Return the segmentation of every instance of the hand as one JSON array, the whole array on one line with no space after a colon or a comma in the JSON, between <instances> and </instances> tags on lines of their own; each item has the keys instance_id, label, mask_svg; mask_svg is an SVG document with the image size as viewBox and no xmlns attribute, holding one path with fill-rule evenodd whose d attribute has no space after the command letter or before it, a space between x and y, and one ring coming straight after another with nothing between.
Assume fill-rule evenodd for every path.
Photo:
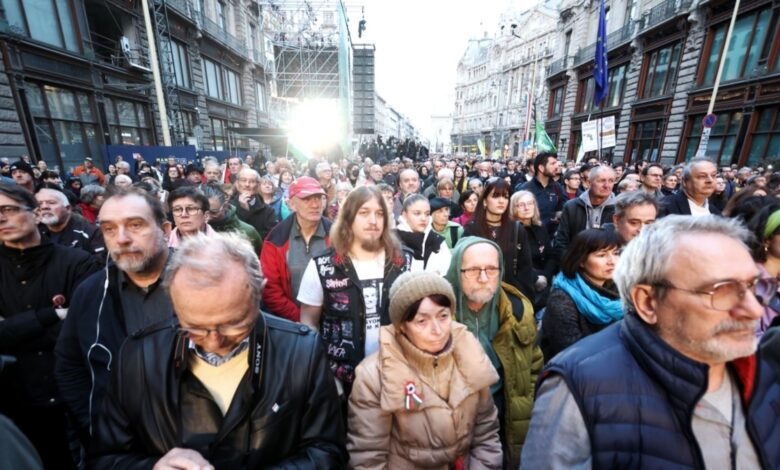
<instances>
[{"instance_id":1,"label":"hand","mask_svg":"<svg viewBox=\"0 0 780 470\"><path fill-rule=\"evenodd\" d=\"M142 158L141 154L137 153L133 153L133 158L136 160L141 160Z\"/></svg>"},{"instance_id":2,"label":"hand","mask_svg":"<svg viewBox=\"0 0 780 470\"><path fill-rule=\"evenodd\" d=\"M245 193L241 192L243 193L239 193L238 200L239 204L245 209L249 209L248 208L249 199L251 199L252 195L251 193Z\"/></svg>"},{"instance_id":3,"label":"hand","mask_svg":"<svg viewBox=\"0 0 780 470\"><path fill-rule=\"evenodd\" d=\"M546 277L541 275L536 278L537 279L535 283L535 290L538 292L543 290L547 287L548 283Z\"/></svg>"},{"instance_id":4,"label":"hand","mask_svg":"<svg viewBox=\"0 0 780 470\"><path fill-rule=\"evenodd\" d=\"M213 466L196 451L189 449L177 448L173 448L154 464L153 470L214 470Z\"/></svg>"}]
</instances>

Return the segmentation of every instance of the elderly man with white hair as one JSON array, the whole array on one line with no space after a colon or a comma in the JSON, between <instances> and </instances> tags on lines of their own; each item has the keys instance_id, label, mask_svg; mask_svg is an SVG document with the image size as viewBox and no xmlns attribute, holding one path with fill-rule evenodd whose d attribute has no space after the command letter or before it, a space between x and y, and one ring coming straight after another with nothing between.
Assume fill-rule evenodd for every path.
<instances>
[{"instance_id":1,"label":"elderly man with white hair","mask_svg":"<svg viewBox=\"0 0 780 470\"><path fill-rule=\"evenodd\" d=\"M645 228L624 250L614 275L622 299L625 316L621 321L578 342L551 359L542 374L533 415L522 457L524 468L780 468L780 422L778 418L780 398L780 332L769 330L758 350L755 330L766 294L757 290L760 274L745 243L751 235L738 221L712 216L693 217L673 215Z\"/></svg>"},{"instance_id":2,"label":"elderly man with white hair","mask_svg":"<svg viewBox=\"0 0 780 470\"><path fill-rule=\"evenodd\" d=\"M38 205L39 231L55 244L81 249L94 255L101 263L105 263L106 254L104 241L101 232L92 224L78 214L73 213L71 205L64 193L56 189L42 188L35 195Z\"/></svg>"},{"instance_id":3,"label":"elderly man with white hair","mask_svg":"<svg viewBox=\"0 0 780 470\"><path fill-rule=\"evenodd\" d=\"M616 177L615 170L608 166L595 166L589 173L588 178L590 182L590 188L577 197L564 204L560 222L553 241L553 248L556 256L561 259L572 240L580 232L587 229L599 228L613 220L615 196L612 191Z\"/></svg>"}]
</instances>

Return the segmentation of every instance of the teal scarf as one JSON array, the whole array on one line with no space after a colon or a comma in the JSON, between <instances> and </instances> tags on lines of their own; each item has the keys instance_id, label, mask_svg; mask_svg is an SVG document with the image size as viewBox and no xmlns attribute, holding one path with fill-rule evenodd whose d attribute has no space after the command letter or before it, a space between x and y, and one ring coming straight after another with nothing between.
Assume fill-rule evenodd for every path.
<instances>
[{"instance_id":1,"label":"teal scarf","mask_svg":"<svg viewBox=\"0 0 780 470\"><path fill-rule=\"evenodd\" d=\"M553 288L559 288L568 294L574 301L579 312L591 323L598 325L606 325L617 321L623 318L623 311L620 299L613 300L602 295L588 285L578 272L573 280L560 273L554 278L553 284Z\"/></svg>"}]
</instances>

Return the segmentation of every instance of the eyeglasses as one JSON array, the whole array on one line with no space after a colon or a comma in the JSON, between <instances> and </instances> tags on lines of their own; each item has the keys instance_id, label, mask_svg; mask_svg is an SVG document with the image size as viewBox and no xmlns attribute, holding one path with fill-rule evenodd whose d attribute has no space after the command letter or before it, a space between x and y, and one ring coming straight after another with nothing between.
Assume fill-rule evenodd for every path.
<instances>
[{"instance_id":1,"label":"eyeglasses","mask_svg":"<svg viewBox=\"0 0 780 470\"><path fill-rule=\"evenodd\" d=\"M761 305L767 305L771 295L760 295L757 288L759 284L759 278L748 282L735 280L725 281L714 284L709 290L694 290L677 287L668 282L662 282L655 285L657 286L687 292L695 294L709 296L710 300L710 307L715 310L724 311L728 311L732 309L742 302L748 290L757 300Z\"/></svg>"},{"instance_id":2,"label":"eyeglasses","mask_svg":"<svg viewBox=\"0 0 780 470\"><path fill-rule=\"evenodd\" d=\"M476 267L472 268L462 269L460 271L466 279L478 279L483 271L488 279L493 279L497 277L499 273L500 269L499 267L489 267L481 268Z\"/></svg>"},{"instance_id":3,"label":"eyeglasses","mask_svg":"<svg viewBox=\"0 0 780 470\"><path fill-rule=\"evenodd\" d=\"M191 339L203 339L209 336L213 332L222 337L233 337L245 334L253 328L255 324L255 320L249 323L238 325L220 325L214 328L190 328L180 327L176 330L181 334L182 334Z\"/></svg>"},{"instance_id":4,"label":"eyeglasses","mask_svg":"<svg viewBox=\"0 0 780 470\"><path fill-rule=\"evenodd\" d=\"M9 205L0 205L0 213L5 217L9 217L18 214L22 211L31 211L31 208L25 206Z\"/></svg>"},{"instance_id":5,"label":"eyeglasses","mask_svg":"<svg viewBox=\"0 0 780 470\"><path fill-rule=\"evenodd\" d=\"M188 215L193 215L197 214L203 210L202 208L195 206L187 206L185 207L175 207L171 209L172 214L176 216L180 216L185 213Z\"/></svg>"}]
</instances>

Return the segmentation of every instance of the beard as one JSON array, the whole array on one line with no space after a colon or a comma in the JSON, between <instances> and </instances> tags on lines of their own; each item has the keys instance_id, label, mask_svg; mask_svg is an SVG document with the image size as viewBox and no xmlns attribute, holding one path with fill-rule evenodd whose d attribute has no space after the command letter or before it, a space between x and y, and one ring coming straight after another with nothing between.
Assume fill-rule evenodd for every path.
<instances>
[{"instance_id":1,"label":"beard","mask_svg":"<svg viewBox=\"0 0 780 470\"><path fill-rule=\"evenodd\" d=\"M474 290L470 292L465 293L468 300L471 303L484 305L491 301L494 297L497 291L498 285L494 288L490 287L481 287Z\"/></svg>"},{"instance_id":2,"label":"beard","mask_svg":"<svg viewBox=\"0 0 780 470\"><path fill-rule=\"evenodd\" d=\"M51 214L40 215L40 221L45 225L55 225L60 223L61 222L60 218L57 215Z\"/></svg>"},{"instance_id":3,"label":"beard","mask_svg":"<svg viewBox=\"0 0 780 470\"><path fill-rule=\"evenodd\" d=\"M163 233L160 231L155 242L154 249L149 252L145 252L141 249L133 248L111 250L111 256L118 268L125 272L132 273L144 273L150 270L162 252L167 246ZM127 254L140 254L141 256L130 259L121 257Z\"/></svg>"},{"instance_id":4,"label":"beard","mask_svg":"<svg viewBox=\"0 0 780 470\"><path fill-rule=\"evenodd\" d=\"M686 327L681 315L671 328L660 327L663 336L671 338L685 346L687 350L694 353L701 358L714 362L728 362L743 357L749 356L756 352L758 342L754 333L758 324L757 320L741 321L728 319L716 325L711 331L707 338L694 340L685 336ZM736 341L723 337L723 333L733 333L736 332L751 333L748 340Z\"/></svg>"},{"instance_id":5,"label":"beard","mask_svg":"<svg viewBox=\"0 0 780 470\"><path fill-rule=\"evenodd\" d=\"M382 244L381 239L377 238L377 239L366 240L362 240L360 243L361 248L366 251L370 252L374 252L378 251L382 248Z\"/></svg>"}]
</instances>

